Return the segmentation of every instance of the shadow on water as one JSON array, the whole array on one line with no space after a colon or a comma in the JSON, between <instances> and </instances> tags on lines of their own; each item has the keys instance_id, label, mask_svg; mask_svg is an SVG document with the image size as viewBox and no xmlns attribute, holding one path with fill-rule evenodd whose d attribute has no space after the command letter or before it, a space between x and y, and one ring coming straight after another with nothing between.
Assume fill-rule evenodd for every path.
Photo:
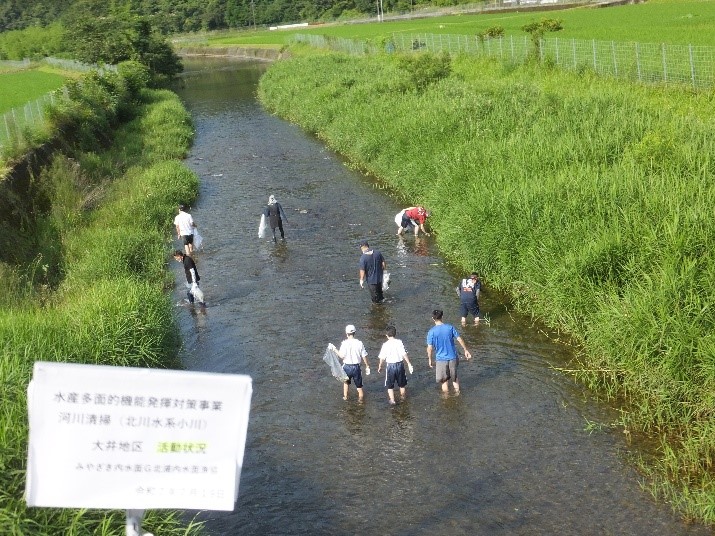
<instances>
[{"instance_id":1,"label":"shadow on water","mask_svg":"<svg viewBox=\"0 0 715 536\"><path fill-rule=\"evenodd\" d=\"M512 535L593 534L666 535L709 534L703 527L686 526L664 505L658 505L639 489L637 473L624 461L626 446L621 435L607 426L593 434L585 429L586 420L610 423L616 413L595 403L583 388L554 370L570 360L569 348L554 344L528 321L507 312L501 298L485 288L481 305L491 322L459 329L476 359L460 362L461 395L443 398L426 361L425 340L434 307L445 309L447 322L459 322L455 290L460 274L450 272L431 237L395 237L394 215L403 208L301 130L264 112L255 99L256 84L265 65L219 60L186 61L187 73L179 93L194 117L198 137L187 164L201 176L200 197L192 211L205 239L205 251L195 255L208 305L204 311L176 308L184 339L183 362L191 370L248 374L253 378L254 392L239 499L233 512L201 513L211 534L351 535L358 533L453 535ZM354 324L368 351L373 375L364 377L365 402L358 404L354 387L344 403L341 384L331 377L321 357L327 342L340 343L345 324ZM395 324L416 368L408 378L407 399L389 407L382 375L377 374L377 357L387 324ZM384 254L393 279L384 305L371 305L368 291L360 289L357 276L358 241L365 237ZM286 240L275 243L257 238L259 214L272 193L287 211Z\"/></svg>"}]
</instances>

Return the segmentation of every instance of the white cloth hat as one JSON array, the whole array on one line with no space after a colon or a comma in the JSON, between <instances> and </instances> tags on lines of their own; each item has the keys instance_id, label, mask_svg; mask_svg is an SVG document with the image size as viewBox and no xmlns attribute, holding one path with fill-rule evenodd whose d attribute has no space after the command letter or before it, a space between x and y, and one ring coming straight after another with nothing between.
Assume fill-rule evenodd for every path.
<instances>
[{"instance_id":1,"label":"white cloth hat","mask_svg":"<svg viewBox=\"0 0 715 536\"><path fill-rule=\"evenodd\" d=\"M275 203L276 201L276 197L275 199L274 195L270 195L269 198L268 203L271 204Z\"/></svg>"},{"instance_id":2,"label":"white cloth hat","mask_svg":"<svg viewBox=\"0 0 715 536\"><path fill-rule=\"evenodd\" d=\"M354 325L347 325L345 329L346 334L352 334L356 332L356 329Z\"/></svg>"}]
</instances>

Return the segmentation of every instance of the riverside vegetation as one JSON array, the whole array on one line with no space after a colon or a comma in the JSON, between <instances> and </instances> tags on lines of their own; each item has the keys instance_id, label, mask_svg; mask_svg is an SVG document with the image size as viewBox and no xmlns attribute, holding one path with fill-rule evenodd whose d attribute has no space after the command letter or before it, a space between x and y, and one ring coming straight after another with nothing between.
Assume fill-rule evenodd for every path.
<instances>
[{"instance_id":1,"label":"riverside vegetation","mask_svg":"<svg viewBox=\"0 0 715 536\"><path fill-rule=\"evenodd\" d=\"M23 497L28 439L26 390L35 360L145 367L178 367L179 337L167 288L174 285L173 277L167 270L168 239L177 202L191 202L198 193L198 178L182 164L194 135L190 118L176 95L166 90L148 90L149 70L135 62L119 64L118 74L91 74L68 86L68 99L49 111L50 133L57 148L50 162L33 181L26 211L16 214L21 224L13 227L3 219L0 270L0 390L2 397L0 416L0 525L2 534L25 535L116 535L124 532L125 512L26 507ZM184 523L175 512L148 512L145 528L162 535L193 535L201 533L200 525Z\"/></svg>"},{"instance_id":2,"label":"riverside vegetation","mask_svg":"<svg viewBox=\"0 0 715 536\"><path fill-rule=\"evenodd\" d=\"M491 287L509 292L515 306L542 319L574 341L577 350L571 373L619 406L621 418L613 425L630 436L641 434L658 440L657 454L638 460L652 494L670 502L687 518L715 524L715 420L715 227L712 204L715 195L715 94L645 87L592 76L564 73L532 65L503 65L468 57L378 55L360 58L321 53L278 62L262 77L258 95L267 108L318 136L356 167L381 179L406 203L430 206L432 225L443 253L463 270L484 273Z\"/></svg>"}]
</instances>

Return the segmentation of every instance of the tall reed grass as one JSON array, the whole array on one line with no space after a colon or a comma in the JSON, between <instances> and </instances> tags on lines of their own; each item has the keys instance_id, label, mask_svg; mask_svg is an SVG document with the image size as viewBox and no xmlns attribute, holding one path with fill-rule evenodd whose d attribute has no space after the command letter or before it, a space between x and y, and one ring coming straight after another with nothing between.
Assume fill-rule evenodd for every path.
<instances>
[{"instance_id":1,"label":"tall reed grass","mask_svg":"<svg viewBox=\"0 0 715 536\"><path fill-rule=\"evenodd\" d=\"M65 509L26 508L23 498L27 444L26 390L35 360L145 367L178 367L177 352L180 343L172 306L165 290L173 282L165 269L173 217L178 201L192 201L198 193L198 178L176 159L185 155L193 137L193 125L177 96L169 92L140 90L132 98L132 118L109 137L120 141L107 149L91 143L87 135L78 135L76 144L65 147L71 157L59 152L38 179L37 195L43 210L25 216L35 232L33 247L25 255L34 261L18 265L0 264L0 393L0 533L18 535L53 535L120 534L124 532L124 513ZM202 532L197 524L186 525L174 512L150 512L144 527L160 535L190 535ZM118 119L114 112L102 110L99 119L88 119L89 133L99 125L112 126ZM104 99L96 84L91 95L83 100L81 116L89 112L84 105L90 102L100 106ZM70 113L75 107L69 105L61 114L70 125L78 118ZM91 152L80 151L89 144Z\"/></svg>"},{"instance_id":2,"label":"tall reed grass","mask_svg":"<svg viewBox=\"0 0 715 536\"><path fill-rule=\"evenodd\" d=\"M647 463L653 489L662 492L688 516L715 523L712 463L715 453L715 431L711 425L715 382L715 225L712 201L715 197L715 111L712 94L649 88L611 80L540 69L532 65L502 65L461 56L452 61L452 75L418 90L397 58L386 56L355 58L334 54L292 59L275 64L260 81L259 98L271 110L316 134L362 169L381 178L408 204L422 204L432 209L431 223L443 253L466 270L483 272L490 285L509 292L518 307L571 334L579 344L578 376L593 388L623 403L621 425L628 431L643 431L661 440L660 457Z\"/></svg>"}]
</instances>

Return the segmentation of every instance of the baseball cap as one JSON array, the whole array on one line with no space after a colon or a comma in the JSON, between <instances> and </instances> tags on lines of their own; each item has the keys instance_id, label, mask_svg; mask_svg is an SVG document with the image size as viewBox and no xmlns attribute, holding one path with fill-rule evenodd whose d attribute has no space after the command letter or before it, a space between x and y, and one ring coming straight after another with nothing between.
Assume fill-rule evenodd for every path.
<instances>
[{"instance_id":1,"label":"baseball cap","mask_svg":"<svg viewBox=\"0 0 715 536\"><path fill-rule=\"evenodd\" d=\"M369 244L367 240L361 240L359 245L361 246L359 247L365 246L369 246Z\"/></svg>"},{"instance_id":2,"label":"baseball cap","mask_svg":"<svg viewBox=\"0 0 715 536\"><path fill-rule=\"evenodd\" d=\"M347 325L345 329L346 334L351 334L356 332L356 329L354 325Z\"/></svg>"}]
</instances>

